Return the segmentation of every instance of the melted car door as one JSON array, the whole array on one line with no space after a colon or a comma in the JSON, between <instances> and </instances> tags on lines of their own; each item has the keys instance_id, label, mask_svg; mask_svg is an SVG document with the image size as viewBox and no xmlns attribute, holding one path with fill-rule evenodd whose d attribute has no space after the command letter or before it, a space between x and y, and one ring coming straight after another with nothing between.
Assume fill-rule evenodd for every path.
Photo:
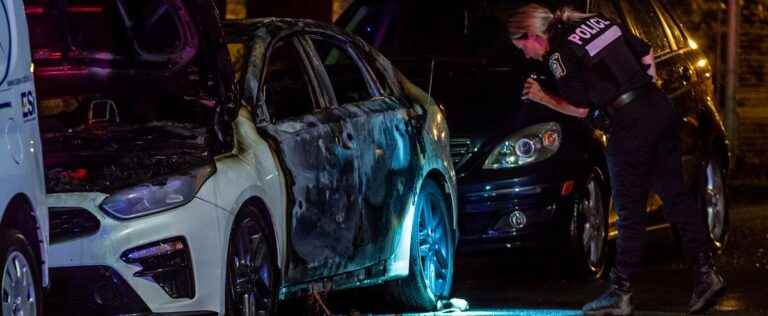
<instances>
[{"instance_id":1,"label":"melted car door","mask_svg":"<svg viewBox=\"0 0 768 316\"><path fill-rule=\"evenodd\" d=\"M380 262L392 253L392 242L394 234L400 227L402 215L407 206L406 197L413 186L413 175L411 155L413 140L408 128L405 107L393 96L391 88L381 89L365 60L348 40L318 33L307 37L308 44L315 50L318 66L327 77L333 96L330 112L343 118L341 139L343 143L349 142L356 159L356 173L359 185L353 205L359 206L349 217L343 228L353 237L351 246L355 253L344 266L344 271L349 271Z\"/></svg>"},{"instance_id":2,"label":"melted car door","mask_svg":"<svg viewBox=\"0 0 768 316\"><path fill-rule=\"evenodd\" d=\"M297 38L282 39L271 47L269 52L264 80L259 93L260 106L268 112L271 123L262 128L273 138L273 144L279 148L280 159L287 182L289 194L288 198L289 240L289 270L286 277L288 283L300 282L324 275L333 270L337 264L352 256L351 237L345 228L350 210L358 208L353 205L358 186L354 172L354 158L351 152L338 138L341 127L340 118L322 111L322 94Z\"/></svg>"}]
</instances>

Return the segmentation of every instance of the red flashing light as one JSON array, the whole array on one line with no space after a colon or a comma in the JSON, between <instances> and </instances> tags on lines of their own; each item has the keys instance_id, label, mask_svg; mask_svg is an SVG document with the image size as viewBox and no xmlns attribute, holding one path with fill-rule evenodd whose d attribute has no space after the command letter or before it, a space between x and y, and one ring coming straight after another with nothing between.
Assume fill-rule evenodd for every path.
<instances>
[{"instance_id":1,"label":"red flashing light","mask_svg":"<svg viewBox=\"0 0 768 316\"><path fill-rule=\"evenodd\" d=\"M75 180L79 181L83 181L87 179L88 177L88 172L86 169L80 168L79 169L75 169L75 170L71 172L71 177Z\"/></svg>"},{"instance_id":2,"label":"red flashing light","mask_svg":"<svg viewBox=\"0 0 768 316\"><path fill-rule=\"evenodd\" d=\"M30 5L25 7L25 14L28 15L35 15L42 14L45 12L45 8L41 7L43 6L38 6Z\"/></svg>"}]
</instances>

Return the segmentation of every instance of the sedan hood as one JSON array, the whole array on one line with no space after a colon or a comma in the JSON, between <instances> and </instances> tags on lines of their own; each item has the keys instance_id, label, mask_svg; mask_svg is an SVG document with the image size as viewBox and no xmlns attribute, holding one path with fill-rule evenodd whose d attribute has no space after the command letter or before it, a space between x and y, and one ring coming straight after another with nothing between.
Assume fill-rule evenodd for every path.
<instances>
[{"instance_id":1,"label":"sedan hood","mask_svg":"<svg viewBox=\"0 0 768 316\"><path fill-rule=\"evenodd\" d=\"M212 163L215 155L230 151L233 146L231 124L216 116L219 109L230 103L234 78L224 58L226 52L212 1L161 0L139 1L80 0L64 1L41 0L25 5L25 11L29 23L36 87L47 189L47 193L80 192L112 192Z\"/></svg>"},{"instance_id":2,"label":"sedan hood","mask_svg":"<svg viewBox=\"0 0 768 316\"><path fill-rule=\"evenodd\" d=\"M539 74L544 73L540 64L521 61L514 64L494 65L481 60L471 61L461 60L433 63L432 80L425 81L432 89L432 95L444 107L451 134L451 151L454 164L461 173L476 163L470 163L489 153L500 143L515 132L540 123L558 122L568 134L575 120L535 102L521 99L524 82L533 73ZM552 83L545 78L539 81L545 90L554 90Z\"/></svg>"},{"instance_id":3,"label":"sedan hood","mask_svg":"<svg viewBox=\"0 0 768 316\"><path fill-rule=\"evenodd\" d=\"M448 63L437 63L433 83L433 97L444 106L448 123L452 137L459 137L477 139L485 139L508 135L523 128L539 123L562 120L564 116L542 105L522 99L522 90L524 82L535 70L523 63L518 65L496 66L479 63ZM541 85L550 86L545 80Z\"/></svg>"}]
</instances>

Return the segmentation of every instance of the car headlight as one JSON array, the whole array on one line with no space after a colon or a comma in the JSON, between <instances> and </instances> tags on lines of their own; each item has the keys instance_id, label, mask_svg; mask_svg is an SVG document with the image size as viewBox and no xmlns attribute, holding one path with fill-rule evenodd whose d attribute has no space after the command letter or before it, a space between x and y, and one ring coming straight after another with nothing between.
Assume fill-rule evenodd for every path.
<instances>
[{"instance_id":1,"label":"car headlight","mask_svg":"<svg viewBox=\"0 0 768 316\"><path fill-rule=\"evenodd\" d=\"M131 187L114 193L101 202L100 208L109 215L122 219L129 219L147 215L175 208L188 203L192 200L202 185L215 169L212 165L193 169L186 172L153 180L150 182Z\"/></svg>"},{"instance_id":2,"label":"car headlight","mask_svg":"<svg viewBox=\"0 0 768 316\"><path fill-rule=\"evenodd\" d=\"M517 132L498 145L487 159L484 165L483 169L499 169L512 168L544 160L552 156L559 148L561 142L562 132L559 124L554 122L540 124L534 125Z\"/></svg>"}]
</instances>

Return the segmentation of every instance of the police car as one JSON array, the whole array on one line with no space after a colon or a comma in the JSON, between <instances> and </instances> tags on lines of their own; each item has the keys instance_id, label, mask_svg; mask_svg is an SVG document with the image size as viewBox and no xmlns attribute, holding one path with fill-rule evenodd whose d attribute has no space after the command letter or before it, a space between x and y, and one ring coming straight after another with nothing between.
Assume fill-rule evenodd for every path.
<instances>
[{"instance_id":1,"label":"police car","mask_svg":"<svg viewBox=\"0 0 768 316\"><path fill-rule=\"evenodd\" d=\"M48 236L48 219L46 207L41 145L38 124L37 107L29 40L22 0L2 0L0 7L0 131L0 184L0 259L2 298L2 315L40 315L42 311L43 288L48 286L47 252Z\"/></svg>"}]
</instances>

